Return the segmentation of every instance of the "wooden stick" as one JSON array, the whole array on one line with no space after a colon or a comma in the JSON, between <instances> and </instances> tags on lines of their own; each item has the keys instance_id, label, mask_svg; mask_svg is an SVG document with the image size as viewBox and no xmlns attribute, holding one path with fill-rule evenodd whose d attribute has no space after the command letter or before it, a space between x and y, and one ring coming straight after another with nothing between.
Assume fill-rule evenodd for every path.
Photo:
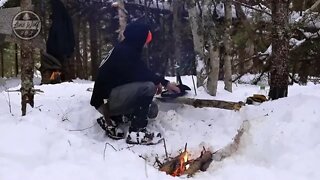
<instances>
[{"instance_id":1,"label":"wooden stick","mask_svg":"<svg viewBox=\"0 0 320 180\"><path fill-rule=\"evenodd\" d=\"M15 90L5 90L5 92L21 92L21 89L17 89ZM43 93L45 92L39 89L32 89L32 91L36 92L40 92Z\"/></svg>"},{"instance_id":2,"label":"wooden stick","mask_svg":"<svg viewBox=\"0 0 320 180\"><path fill-rule=\"evenodd\" d=\"M164 146L166 158L167 161L168 157L169 159L167 151L165 138L163 138Z\"/></svg>"}]
</instances>

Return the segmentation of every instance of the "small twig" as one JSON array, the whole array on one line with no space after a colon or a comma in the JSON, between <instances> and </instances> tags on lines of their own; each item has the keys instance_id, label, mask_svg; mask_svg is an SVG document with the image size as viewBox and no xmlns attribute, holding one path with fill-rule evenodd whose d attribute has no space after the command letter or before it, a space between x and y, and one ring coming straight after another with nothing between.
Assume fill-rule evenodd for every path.
<instances>
[{"instance_id":1,"label":"small twig","mask_svg":"<svg viewBox=\"0 0 320 180\"><path fill-rule=\"evenodd\" d=\"M197 96L197 92L195 83L193 74L192 76L192 80L195 94L195 96Z\"/></svg>"},{"instance_id":2,"label":"small twig","mask_svg":"<svg viewBox=\"0 0 320 180\"><path fill-rule=\"evenodd\" d=\"M82 129L68 130L69 131L83 131L89 129L93 127L98 123L96 121L96 123L89 127Z\"/></svg>"},{"instance_id":3,"label":"small twig","mask_svg":"<svg viewBox=\"0 0 320 180\"><path fill-rule=\"evenodd\" d=\"M203 151L206 151L206 149L203 145Z\"/></svg>"},{"instance_id":4,"label":"small twig","mask_svg":"<svg viewBox=\"0 0 320 180\"><path fill-rule=\"evenodd\" d=\"M69 139L68 142L68 143L70 146L71 148L71 143Z\"/></svg>"},{"instance_id":5,"label":"small twig","mask_svg":"<svg viewBox=\"0 0 320 180\"><path fill-rule=\"evenodd\" d=\"M37 109L38 108L42 107L44 105L40 105L35 107L33 107Z\"/></svg>"},{"instance_id":6,"label":"small twig","mask_svg":"<svg viewBox=\"0 0 320 180\"><path fill-rule=\"evenodd\" d=\"M147 158L146 158L141 155L138 156L143 159L144 159L145 163L145 172L146 178L148 178L147 169Z\"/></svg>"},{"instance_id":7,"label":"small twig","mask_svg":"<svg viewBox=\"0 0 320 180\"><path fill-rule=\"evenodd\" d=\"M154 166L156 162L160 168L161 167L163 166L163 162L162 164L158 157L155 157L155 161Z\"/></svg>"},{"instance_id":8,"label":"small twig","mask_svg":"<svg viewBox=\"0 0 320 180\"><path fill-rule=\"evenodd\" d=\"M166 159L168 159L168 154L166 144L165 138L163 138L164 146L165 151Z\"/></svg>"},{"instance_id":9,"label":"small twig","mask_svg":"<svg viewBox=\"0 0 320 180\"><path fill-rule=\"evenodd\" d=\"M12 114L11 102L9 92L7 92L8 96L8 100L9 110L10 114Z\"/></svg>"},{"instance_id":10,"label":"small twig","mask_svg":"<svg viewBox=\"0 0 320 180\"><path fill-rule=\"evenodd\" d=\"M136 145L131 145L123 148L121 148L117 151L121 151L125 149L129 149L130 151L130 148L134 147Z\"/></svg>"},{"instance_id":11,"label":"small twig","mask_svg":"<svg viewBox=\"0 0 320 180\"><path fill-rule=\"evenodd\" d=\"M107 142L106 143L105 145L109 145L110 146L116 151L118 151L113 145Z\"/></svg>"},{"instance_id":12,"label":"small twig","mask_svg":"<svg viewBox=\"0 0 320 180\"><path fill-rule=\"evenodd\" d=\"M103 156L103 160L105 160L105 153L107 144L105 144L104 149Z\"/></svg>"},{"instance_id":13,"label":"small twig","mask_svg":"<svg viewBox=\"0 0 320 180\"><path fill-rule=\"evenodd\" d=\"M107 145L111 146L113 149L113 150L117 152L118 150L111 144L107 142L106 141L104 148L103 158L105 161L105 154Z\"/></svg>"},{"instance_id":14,"label":"small twig","mask_svg":"<svg viewBox=\"0 0 320 180\"><path fill-rule=\"evenodd\" d=\"M187 150L187 142L185 145L184 152L188 151Z\"/></svg>"}]
</instances>

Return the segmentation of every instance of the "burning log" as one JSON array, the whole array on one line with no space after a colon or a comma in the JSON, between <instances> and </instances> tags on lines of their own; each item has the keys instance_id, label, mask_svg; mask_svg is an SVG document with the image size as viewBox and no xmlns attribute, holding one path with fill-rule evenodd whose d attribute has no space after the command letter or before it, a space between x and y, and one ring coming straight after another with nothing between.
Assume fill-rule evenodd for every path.
<instances>
[{"instance_id":1,"label":"burning log","mask_svg":"<svg viewBox=\"0 0 320 180\"><path fill-rule=\"evenodd\" d=\"M213 159L212 158L212 152L208 151L203 151L200 157L191 162L190 161L190 165L183 174L188 174L186 175L190 176L194 175L197 171L201 170L202 171L206 171L209 166L211 163Z\"/></svg>"},{"instance_id":2,"label":"burning log","mask_svg":"<svg viewBox=\"0 0 320 180\"><path fill-rule=\"evenodd\" d=\"M176 176L181 173L181 172L185 170L185 165L188 161L188 155L189 157L187 150L187 145L186 143L184 152L180 154L176 157L171 160L164 163L160 166L160 171L166 172L166 173L171 175Z\"/></svg>"},{"instance_id":3,"label":"burning log","mask_svg":"<svg viewBox=\"0 0 320 180\"><path fill-rule=\"evenodd\" d=\"M189 154L187 151L187 146L186 144L184 152L181 153L176 157L169 161L168 161L161 165L160 170L161 171L165 172L170 175L175 176L187 175L188 177L193 175L194 174L199 170L204 171L208 168L213 159L212 160L212 155L213 153L204 149L201 153L201 156L194 160L189 160Z\"/></svg>"}]
</instances>

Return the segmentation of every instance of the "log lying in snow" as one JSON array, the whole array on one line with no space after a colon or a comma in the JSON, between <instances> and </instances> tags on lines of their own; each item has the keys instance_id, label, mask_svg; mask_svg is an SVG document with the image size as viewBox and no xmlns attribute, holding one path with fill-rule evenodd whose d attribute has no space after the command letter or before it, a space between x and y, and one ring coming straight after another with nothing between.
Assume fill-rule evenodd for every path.
<instances>
[{"instance_id":1,"label":"log lying in snow","mask_svg":"<svg viewBox=\"0 0 320 180\"><path fill-rule=\"evenodd\" d=\"M184 97L172 98L167 98L157 97L156 99L160 101L160 102L169 103L174 103L185 104L193 106L197 108L208 107L218 108L222 109L233 110L238 110L243 106L246 104L242 102L235 102L219 100L200 99L196 99Z\"/></svg>"}]
</instances>

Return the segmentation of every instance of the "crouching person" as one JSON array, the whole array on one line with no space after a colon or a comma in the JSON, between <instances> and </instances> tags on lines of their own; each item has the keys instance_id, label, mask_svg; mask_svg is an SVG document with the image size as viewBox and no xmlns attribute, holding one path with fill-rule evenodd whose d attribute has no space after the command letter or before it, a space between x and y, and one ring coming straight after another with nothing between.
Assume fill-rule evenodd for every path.
<instances>
[{"instance_id":1,"label":"crouching person","mask_svg":"<svg viewBox=\"0 0 320 180\"><path fill-rule=\"evenodd\" d=\"M141 54L144 46L150 42L152 38L151 31L147 25L134 22L128 25L124 32L125 39L117 45L101 63L95 82L90 104L96 108L105 117L98 119L98 122L105 131L108 136L114 139L120 139L125 138L125 134L118 126L123 120L123 116L128 117L131 122L128 134L125 141L130 144L144 144L148 145L157 143L161 138L161 134L157 132L153 132L147 129L148 118L154 118L157 114L157 107L152 101L155 94L160 93L164 86L167 90L179 93L180 89L176 85L157 75L147 68L146 64L141 59Z\"/></svg>"}]
</instances>

